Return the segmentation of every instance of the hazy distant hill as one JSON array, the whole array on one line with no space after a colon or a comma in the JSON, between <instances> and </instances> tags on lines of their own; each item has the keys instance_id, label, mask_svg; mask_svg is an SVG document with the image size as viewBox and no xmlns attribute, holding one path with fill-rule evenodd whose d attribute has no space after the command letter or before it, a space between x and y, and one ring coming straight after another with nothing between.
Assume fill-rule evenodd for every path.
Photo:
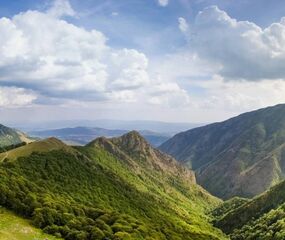
<instances>
[{"instance_id":1,"label":"hazy distant hill","mask_svg":"<svg viewBox=\"0 0 285 240\"><path fill-rule=\"evenodd\" d=\"M236 195L247 197L251 197L264 191L284 178L285 174L285 105L278 105L273 107L270 107L247 113L220 123L216 123L201 127L177 134L160 147L161 150L173 156L181 162L185 163L191 168L196 171L197 181L209 191L215 195L226 199Z\"/></svg>"},{"instance_id":2,"label":"hazy distant hill","mask_svg":"<svg viewBox=\"0 0 285 240\"><path fill-rule=\"evenodd\" d=\"M66 142L66 143L83 145L88 143L96 138L103 136L108 137L115 137L120 136L128 132L128 130L121 130L113 129L115 130L93 127L77 127L73 128L68 128L56 129L28 132L32 136L39 137L41 138L54 137L58 138ZM158 133L150 131L143 130L139 132L154 146L158 146L160 145L171 137L171 135L167 134Z\"/></svg>"},{"instance_id":3,"label":"hazy distant hill","mask_svg":"<svg viewBox=\"0 0 285 240\"><path fill-rule=\"evenodd\" d=\"M5 126L0 124L0 148L12 145L14 145L18 144L22 142L31 142L32 140L27 136L23 133L19 131Z\"/></svg>"},{"instance_id":4,"label":"hazy distant hill","mask_svg":"<svg viewBox=\"0 0 285 240\"><path fill-rule=\"evenodd\" d=\"M77 147L69 147L56 138L51 138L26 145L4 153L0 154L0 203L16 213L32 220L34 225L41 228L46 232L67 239L81 240L94 239L112 239L157 240L182 239L221 240L227 238L221 231L210 224L210 218L205 214L221 202L196 184L194 173L177 162L171 157L155 149L137 132L131 132L120 137L108 139L103 137L97 139L85 146Z\"/></svg>"},{"instance_id":5,"label":"hazy distant hill","mask_svg":"<svg viewBox=\"0 0 285 240\"><path fill-rule=\"evenodd\" d=\"M35 131L45 130L50 129L73 128L77 126L81 126L93 128L94 127L103 128L113 130L119 129L128 131L135 130L139 131L146 130L154 132L162 133L173 134L190 129L204 125L205 124L193 123L178 123L157 121L137 120L124 120L104 119L99 120L67 120L55 121L43 122L45 121L37 122L22 122L8 123L18 129L21 129L26 132Z\"/></svg>"}]
</instances>

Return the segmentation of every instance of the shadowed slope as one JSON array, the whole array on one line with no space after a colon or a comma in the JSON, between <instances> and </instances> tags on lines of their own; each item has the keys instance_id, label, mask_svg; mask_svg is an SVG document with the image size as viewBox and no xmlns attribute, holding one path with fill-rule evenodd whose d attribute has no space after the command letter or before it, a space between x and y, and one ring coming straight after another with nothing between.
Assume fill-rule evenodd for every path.
<instances>
[{"instance_id":1,"label":"shadowed slope","mask_svg":"<svg viewBox=\"0 0 285 240\"><path fill-rule=\"evenodd\" d=\"M161 150L173 156L181 162L192 168L196 172L197 182L215 195L227 199L235 195L247 197L251 197L261 193L284 178L285 172L285 105L278 105L276 106L262 109L244 114L226 121L209 125L180 133L175 136L160 147Z\"/></svg>"}]
</instances>

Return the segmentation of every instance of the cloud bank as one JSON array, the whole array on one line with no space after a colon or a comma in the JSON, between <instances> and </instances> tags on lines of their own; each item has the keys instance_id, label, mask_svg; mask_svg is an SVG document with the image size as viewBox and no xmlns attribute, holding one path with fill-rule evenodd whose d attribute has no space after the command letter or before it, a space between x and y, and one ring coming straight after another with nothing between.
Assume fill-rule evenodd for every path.
<instances>
[{"instance_id":1,"label":"cloud bank","mask_svg":"<svg viewBox=\"0 0 285 240\"><path fill-rule=\"evenodd\" d=\"M197 15L195 20L191 27L190 42L192 50L198 53L199 56L217 65L218 73L227 80L238 80L242 79L250 81L259 81L265 79L285 79L285 18L282 18L279 22L271 24L269 27L263 29L254 23L246 21L238 21L232 18L225 12L214 6L206 8Z\"/></svg>"},{"instance_id":2,"label":"cloud bank","mask_svg":"<svg viewBox=\"0 0 285 240\"><path fill-rule=\"evenodd\" d=\"M146 56L138 51L133 49L114 49L108 45L106 36L101 32L94 30L89 31L71 24L61 18L66 15L73 16L75 13L67 1L55 1L53 6L47 12L29 11L16 15L12 18L0 18L0 82L1 86L24 88L35 91L39 94L60 98L72 98L75 96L80 99L86 100L107 99L111 97L118 96L114 92L138 89L149 83L149 77L147 72L148 60Z\"/></svg>"}]
</instances>

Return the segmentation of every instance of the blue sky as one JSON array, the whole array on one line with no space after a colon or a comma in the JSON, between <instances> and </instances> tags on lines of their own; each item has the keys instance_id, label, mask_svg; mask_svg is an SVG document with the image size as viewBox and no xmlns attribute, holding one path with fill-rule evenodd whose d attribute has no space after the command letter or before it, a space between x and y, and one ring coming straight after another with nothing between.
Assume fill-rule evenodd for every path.
<instances>
[{"instance_id":1,"label":"blue sky","mask_svg":"<svg viewBox=\"0 0 285 240\"><path fill-rule=\"evenodd\" d=\"M253 22L260 26L265 27L269 25L273 22L279 21L284 14L285 10L285 3L281 0L274 0L270 1L262 0L241 0L237 1L229 0L170 0L166 8L159 6L155 0L88 0L84 1L78 0L69 0L72 7L78 11L80 17L76 18L69 18L70 22L88 29L96 29L101 31L108 36L110 45L117 47L130 47L146 51L148 53L157 54L174 50L185 44L185 39L177 27L177 17L185 17L189 22L193 21L198 12L211 5L215 5L227 12L230 16L239 20L245 20ZM17 13L26 11L31 9L42 10L46 9L53 2L44 0L39 1L31 0L1 0L0 13L0 17L11 17ZM143 42L144 38L154 38L155 47Z\"/></svg>"},{"instance_id":2,"label":"blue sky","mask_svg":"<svg viewBox=\"0 0 285 240\"><path fill-rule=\"evenodd\" d=\"M42 119L53 120L112 118L121 119L137 119L188 122L208 122L222 120L242 112L284 102L285 56L285 19L281 20L285 12L285 2L280 0L267 1L263 0L114 0L38 0L0 0L0 32L2 36L0 58L0 109L2 121L12 121L19 115L25 120L41 121Z\"/></svg>"}]
</instances>

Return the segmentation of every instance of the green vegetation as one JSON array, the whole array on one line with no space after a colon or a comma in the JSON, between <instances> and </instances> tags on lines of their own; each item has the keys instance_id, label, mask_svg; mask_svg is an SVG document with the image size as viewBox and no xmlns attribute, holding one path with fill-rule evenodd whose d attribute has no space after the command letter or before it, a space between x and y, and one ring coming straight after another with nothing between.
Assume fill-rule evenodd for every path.
<instances>
[{"instance_id":1,"label":"green vegetation","mask_svg":"<svg viewBox=\"0 0 285 240\"><path fill-rule=\"evenodd\" d=\"M269 190L257 197L245 203L239 207L229 212L221 218L216 221L215 225L224 230L224 232L228 233L232 232L236 228L240 228L249 222L253 219L257 219L264 214L269 212L270 210L278 208L281 204L285 202L285 180L279 184L276 185Z\"/></svg>"},{"instance_id":2,"label":"green vegetation","mask_svg":"<svg viewBox=\"0 0 285 240\"><path fill-rule=\"evenodd\" d=\"M215 221L222 218L229 213L229 212L234 210L241 206L250 201L249 199L237 197L235 197L222 203L210 213L214 217Z\"/></svg>"},{"instance_id":3,"label":"green vegetation","mask_svg":"<svg viewBox=\"0 0 285 240\"><path fill-rule=\"evenodd\" d=\"M252 240L257 239L266 240L270 239L283 240L285 236L285 184L285 180L264 193L251 200L248 200L237 198L225 202L212 211L212 215L216 217L214 224L225 232L229 234L231 239L236 240Z\"/></svg>"},{"instance_id":4,"label":"green vegetation","mask_svg":"<svg viewBox=\"0 0 285 240\"><path fill-rule=\"evenodd\" d=\"M0 153L6 152L19 147L25 146L27 143L25 142L21 142L21 143L9 145L10 146L0 147Z\"/></svg>"},{"instance_id":5,"label":"green vegetation","mask_svg":"<svg viewBox=\"0 0 285 240\"><path fill-rule=\"evenodd\" d=\"M32 226L30 222L27 220L21 218L3 208L0 207L0 240L53 240L60 239L53 236L44 233L40 230Z\"/></svg>"},{"instance_id":6,"label":"green vegetation","mask_svg":"<svg viewBox=\"0 0 285 240\"><path fill-rule=\"evenodd\" d=\"M254 239L263 240L267 240L271 239L278 240L285 240L285 206L283 203L280 207L265 214L261 217L254 221L251 221L240 229L235 229L231 235L230 235L232 240L256 240Z\"/></svg>"},{"instance_id":7,"label":"green vegetation","mask_svg":"<svg viewBox=\"0 0 285 240\"><path fill-rule=\"evenodd\" d=\"M246 113L223 122L211 124L206 126L190 130L176 135L161 146L160 149L173 156L180 161L184 162L196 172L197 180L201 185L211 193L224 199L229 199L234 196L247 197L252 197L260 194L274 185L284 179L285 169L284 163L285 159L285 104Z\"/></svg>"},{"instance_id":8,"label":"green vegetation","mask_svg":"<svg viewBox=\"0 0 285 240\"><path fill-rule=\"evenodd\" d=\"M210 224L210 218L206 216L206 212L218 205L220 201L195 184L194 173L178 164L171 158L150 147L138 134L134 132L120 138L108 140L103 138L91 143L85 147L70 148L54 138L37 142L9 151L0 166L0 204L20 215L30 219L34 225L53 235L67 239L94 239L98 240L103 239L195 239L227 239L223 233Z\"/></svg>"}]
</instances>

